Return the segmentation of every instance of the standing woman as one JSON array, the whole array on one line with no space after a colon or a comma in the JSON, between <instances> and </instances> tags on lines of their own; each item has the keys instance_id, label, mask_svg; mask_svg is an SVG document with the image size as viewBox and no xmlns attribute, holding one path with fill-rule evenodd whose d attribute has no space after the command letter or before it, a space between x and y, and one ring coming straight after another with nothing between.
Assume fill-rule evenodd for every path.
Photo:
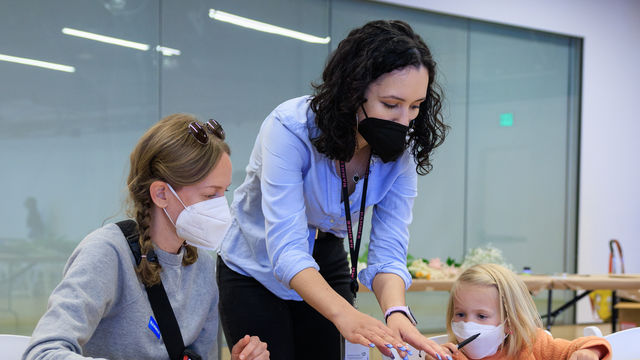
<instances>
[{"instance_id":1,"label":"standing woman","mask_svg":"<svg viewBox=\"0 0 640 360\"><path fill-rule=\"evenodd\" d=\"M217 279L221 292L221 321L228 343L233 343L249 330L268 342L271 354L277 359L338 359L340 352L340 333L352 343L378 347L384 354L390 354L389 346L398 348L404 357L403 345L407 342L437 358L446 358L446 351L420 334L405 303L405 291L411 283L406 261L413 202L417 194L417 174L426 174L431 168L431 151L443 142L447 127L440 118L441 96L435 83L436 65L427 46L407 23L400 21L374 21L352 31L338 46L326 65L321 84L315 85L315 94L286 101L275 109L263 123L250 158L245 181L235 192L232 207L234 220L223 242L218 263ZM356 263L362 228L352 229L350 220L361 219L366 209L373 211L367 268L359 273L360 282L375 293L388 325L354 309ZM345 235L353 249L349 265L344 248Z\"/></svg>"},{"instance_id":2,"label":"standing woman","mask_svg":"<svg viewBox=\"0 0 640 360\"><path fill-rule=\"evenodd\" d=\"M213 120L201 125L192 115L176 114L162 119L143 135L130 155L130 171L127 182L134 230L128 240L117 224L108 224L92 232L80 242L65 266L63 279L50 296L47 310L35 328L30 344L24 355L24 359L81 359L86 357L116 359L183 359L182 352L194 359L196 354L205 359L217 359L218 307L218 290L211 278L214 274L214 261L208 253L198 251L196 247L211 249L217 247L231 220L224 193L231 181L231 163L222 128ZM232 349L232 360L269 359L266 345L257 338L243 335ZM161 283L170 304L159 313L152 309L146 289ZM179 330L172 334L163 330L171 306ZM127 240L139 246L140 257L135 258ZM181 334L181 341L174 347L164 345L179 338Z\"/></svg>"}]
</instances>

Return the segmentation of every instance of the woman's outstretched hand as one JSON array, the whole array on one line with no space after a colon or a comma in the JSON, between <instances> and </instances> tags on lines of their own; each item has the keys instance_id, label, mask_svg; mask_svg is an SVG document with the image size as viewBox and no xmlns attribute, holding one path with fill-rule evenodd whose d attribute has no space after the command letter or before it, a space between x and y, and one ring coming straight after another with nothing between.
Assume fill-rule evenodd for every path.
<instances>
[{"instance_id":1,"label":"woman's outstretched hand","mask_svg":"<svg viewBox=\"0 0 640 360\"><path fill-rule=\"evenodd\" d=\"M260 341L259 337L246 335L234 345L231 352L231 360L269 360L269 352L267 349L267 343Z\"/></svg>"},{"instance_id":2,"label":"woman's outstretched hand","mask_svg":"<svg viewBox=\"0 0 640 360\"><path fill-rule=\"evenodd\" d=\"M389 348L396 348L401 357L406 356L406 351L405 344L400 337L396 336L392 330L386 326L380 321L366 314L360 312L351 306L345 313L338 316L333 321L337 328L344 338L352 343L372 347L372 344L378 348L380 352L388 356L393 356Z\"/></svg>"},{"instance_id":3,"label":"woman's outstretched hand","mask_svg":"<svg viewBox=\"0 0 640 360\"><path fill-rule=\"evenodd\" d=\"M387 324L402 341L408 343L414 347L415 349L424 351L434 359L444 360L446 359L451 360L452 358L448 350L422 335L403 313L394 313L389 316L387 320Z\"/></svg>"}]
</instances>

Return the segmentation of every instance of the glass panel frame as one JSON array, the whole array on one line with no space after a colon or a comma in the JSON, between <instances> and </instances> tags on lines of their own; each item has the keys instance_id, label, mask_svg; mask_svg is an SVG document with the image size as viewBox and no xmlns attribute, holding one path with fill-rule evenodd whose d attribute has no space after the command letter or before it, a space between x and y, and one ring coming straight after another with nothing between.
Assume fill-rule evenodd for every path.
<instances>
[{"instance_id":1,"label":"glass panel frame","mask_svg":"<svg viewBox=\"0 0 640 360\"><path fill-rule=\"evenodd\" d=\"M262 120L282 101L312 92L310 82L319 80L327 57L349 30L369 20L398 18L409 22L431 47L440 71L438 80L445 91L445 119L452 128L444 145L434 152L432 173L419 179L419 194L415 204L409 253L417 257L463 260L468 249L486 244L489 235L524 233L525 242L515 244L497 236L492 245L499 245L515 270L532 265L534 272L575 272L576 266L577 211L582 39L466 19L375 2L355 0L280 0L265 8L260 2L224 0L213 3L200 0L123 2L118 0L45 2L26 0L0 4L0 54L36 59L76 67L71 73L0 61L0 74L5 85L0 91L0 161L6 193L0 217L0 288L8 296L0 298L0 332L29 335L45 308L49 294L61 278L63 265L75 245L87 234L104 223L123 219L129 153L140 135L162 116L177 112L191 112L201 119L216 118L224 125L232 151L234 169L232 190L243 182L246 165ZM212 8L322 37L331 36L330 44L313 44L239 27L209 18L208 11ZM447 293L412 293L407 296L425 333L443 330ZM62 34L66 27L149 44L149 51L138 50ZM495 136L534 122L540 112L553 110L553 123L524 129L521 138ZM376 300L371 293L359 296L360 310L382 318ZM540 57L529 63L531 89L514 77L529 60L523 54ZM545 167L530 146L533 136L546 142L537 145L555 165ZM490 103L490 95L502 100L518 95L519 109ZM180 50L180 55L167 56L155 49L158 45ZM512 114L513 127L499 126L500 114ZM519 167L519 186L502 175ZM524 177L532 163L538 164L536 181ZM535 185L553 182L553 193ZM494 136L487 135L485 125L493 128ZM509 148L521 147L520 153L504 151ZM503 222L520 213L519 221ZM533 260L523 255L538 252ZM495 79L506 79L500 87Z\"/></svg>"}]
</instances>

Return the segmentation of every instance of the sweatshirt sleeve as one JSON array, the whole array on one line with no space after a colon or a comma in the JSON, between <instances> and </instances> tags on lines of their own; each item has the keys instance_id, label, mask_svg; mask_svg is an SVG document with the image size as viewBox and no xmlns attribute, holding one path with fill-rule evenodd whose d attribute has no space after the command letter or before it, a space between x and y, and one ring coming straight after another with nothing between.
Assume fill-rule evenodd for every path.
<instances>
[{"instance_id":1,"label":"sweatshirt sleeve","mask_svg":"<svg viewBox=\"0 0 640 360\"><path fill-rule=\"evenodd\" d=\"M218 360L218 296L217 293L211 304L210 309L201 332L191 346L195 352L201 355L203 359L212 360Z\"/></svg>"},{"instance_id":2,"label":"sweatshirt sleeve","mask_svg":"<svg viewBox=\"0 0 640 360\"><path fill-rule=\"evenodd\" d=\"M90 339L99 323L111 307L116 296L118 280L117 267L113 265L118 263L118 252L107 243L94 242L87 244L82 244L76 248L66 264L62 281L53 291L48 301L47 310L38 323L32 335L31 341L23 356L24 360L88 359L82 356L82 346Z\"/></svg>"},{"instance_id":3,"label":"sweatshirt sleeve","mask_svg":"<svg viewBox=\"0 0 640 360\"><path fill-rule=\"evenodd\" d=\"M606 339L599 337L591 336L585 337L581 337L571 341L558 338L554 338L540 329L536 335L536 340L533 349L533 354L535 359L568 359L575 352L579 350L597 348L601 349L604 354L600 359L611 360L611 349L610 345Z\"/></svg>"}]
</instances>

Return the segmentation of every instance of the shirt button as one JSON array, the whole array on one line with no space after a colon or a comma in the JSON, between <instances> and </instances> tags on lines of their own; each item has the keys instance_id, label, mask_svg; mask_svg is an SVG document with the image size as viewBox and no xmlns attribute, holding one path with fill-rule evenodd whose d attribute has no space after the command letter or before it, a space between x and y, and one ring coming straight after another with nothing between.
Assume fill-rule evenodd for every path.
<instances>
[{"instance_id":1,"label":"shirt button","mask_svg":"<svg viewBox=\"0 0 640 360\"><path fill-rule=\"evenodd\" d=\"M349 204L352 205L353 205L353 201L349 201Z\"/></svg>"},{"instance_id":2,"label":"shirt button","mask_svg":"<svg viewBox=\"0 0 640 360\"><path fill-rule=\"evenodd\" d=\"M333 223L335 222L334 219L330 219L330 222Z\"/></svg>"}]
</instances>

